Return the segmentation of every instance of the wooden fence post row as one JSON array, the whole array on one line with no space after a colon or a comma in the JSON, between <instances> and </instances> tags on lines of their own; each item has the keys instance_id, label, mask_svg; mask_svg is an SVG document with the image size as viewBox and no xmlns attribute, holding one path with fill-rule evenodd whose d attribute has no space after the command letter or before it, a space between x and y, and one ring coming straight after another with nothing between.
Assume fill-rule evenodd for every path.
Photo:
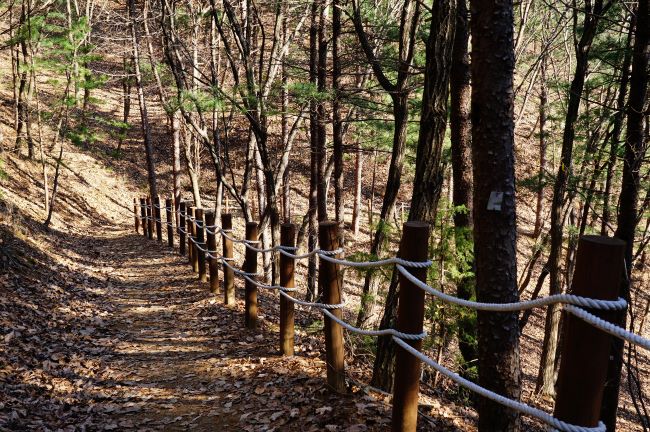
<instances>
[{"instance_id":1,"label":"wooden fence post row","mask_svg":"<svg viewBox=\"0 0 650 432\"><path fill-rule=\"evenodd\" d=\"M597 427L607 372L610 346L612 337L571 314L566 312L554 417L568 423L588 427ZM603 300L614 300L618 298L622 274L625 243L621 240L599 236L582 236L579 243L571 293L580 296ZM421 361L402 348L397 346L393 392L392 431L412 432L416 430ZM217 255L216 246L215 213L191 206L182 200L179 204L179 251L184 256L186 245L190 260L201 281L207 281L206 254L192 242L191 237L212 255ZM409 334L421 334L423 329L425 293L400 273L398 310L396 327L398 331ZM344 356L343 327L326 315L324 327L326 350L327 386L338 393L346 393ZM398 256L408 261L421 262L428 260L429 224L422 222L410 221L403 224L403 232ZM342 277L339 265L320 259L319 284L325 304L341 304ZM294 354L294 303L280 295L280 353L288 357ZM139 198L140 210L138 217L138 199L134 198L134 222L137 233L141 224L145 236L152 238L153 217L159 218L150 198ZM257 328L258 310L256 285L246 279L245 286L245 326L250 329ZM319 222L319 242L322 250L335 250L339 248L339 225L332 221ZM221 216L223 258L229 262L233 257L233 242L230 238L232 227L232 215L224 212ZM294 289L295 260L280 253L280 286ZM224 263L223 268L224 305L235 305L234 271ZM284 223L281 227L281 246L295 248L296 225ZM213 294L219 292L218 259L208 257L210 290ZM243 269L246 273L256 274L258 253L247 247ZM258 241L259 230L257 222L247 222L246 227L246 240ZM409 268L409 272L419 280L426 281L427 268ZM611 320L619 311L589 310L605 320ZM167 221L173 225L172 199L166 199ZM421 352L422 340L407 340L410 346ZM173 229L168 225L168 242L173 248ZM332 309L331 314L342 319L342 309ZM157 232L160 241L160 230L157 223Z\"/></svg>"}]
</instances>

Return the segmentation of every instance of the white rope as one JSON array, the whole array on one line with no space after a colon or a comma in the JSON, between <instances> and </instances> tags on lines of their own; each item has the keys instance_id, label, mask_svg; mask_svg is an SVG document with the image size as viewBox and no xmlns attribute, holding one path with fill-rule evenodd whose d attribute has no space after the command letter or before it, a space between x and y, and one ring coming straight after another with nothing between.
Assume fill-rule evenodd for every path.
<instances>
[{"instance_id":1,"label":"white rope","mask_svg":"<svg viewBox=\"0 0 650 432\"><path fill-rule=\"evenodd\" d=\"M264 249L253 247L249 242L245 242L247 243L244 243L246 248L255 252L260 253L274 252L274 251L278 250L278 247L277 246L269 248Z\"/></svg>"},{"instance_id":2,"label":"white rope","mask_svg":"<svg viewBox=\"0 0 650 432\"><path fill-rule=\"evenodd\" d=\"M502 312L518 311L559 303L573 304L579 306L597 309L608 310L619 310L623 309L627 306L627 302L621 298L614 300L600 300L583 297L570 294L558 294L527 301L506 303L485 303L461 299L444 293L434 288L419 280L403 266L397 263L396 267L400 273L406 277L411 282L426 292L446 302L478 310Z\"/></svg>"},{"instance_id":3,"label":"white rope","mask_svg":"<svg viewBox=\"0 0 650 432\"><path fill-rule=\"evenodd\" d=\"M249 277L250 276L242 275L243 278L259 288L266 289L278 290L282 292L290 292L297 291L297 288L291 288L283 287L279 285L270 285L264 284Z\"/></svg>"},{"instance_id":4,"label":"white rope","mask_svg":"<svg viewBox=\"0 0 650 432\"><path fill-rule=\"evenodd\" d=\"M220 260L224 258L223 257L218 255L213 255L213 253L217 253L217 251L207 251L206 253L206 257L212 259L216 260Z\"/></svg>"},{"instance_id":5,"label":"white rope","mask_svg":"<svg viewBox=\"0 0 650 432\"><path fill-rule=\"evenodd\" d=\"M482 396L514 410L518 411L526 415L536 418L558 430L566 432L606 432L606 427L601 421L597 427L588 427L573 425L560 420L541 410L530 406L518 401L510 399L493 392L465 379L436 362L409 345L404 341L397 337L393 336L393 340L401 347L414 356L458 384Z\"/></svg>"},{"instance_id":6,"label":"white rope","mask_svg":"<svg viewBox=\"0 0 650 432\"><path fill-rule=\"evenodd\" d=\"M210 226L206 225L205 229L208 234L212 235L216 235L220 233L222 231L215 225Z\"/></svg>"},{"instance_id":7,"label":"white rope","mask_svg":"<svg viewBox=\"0 0 650 432\"><path fill-rule=\"evenodd\" d=\"M232 270L236 274L242 276L258 276L262 274L258 272L254 273L250 272L245 272L241 270L235 268L229 264L228 264L227 260L222 260L223 264L225 265Z\"/></svg>"},{"instance_id":8,"label":"white rope","mask_svg":"<svg viewBox=\"0 0 650 432\"><path fill-rule=\"evenodd\" d=\"M566 305L564 309L593 326L603 331L628 342L642 347L650 351L650 340L628 331L616 325L606 321L578 307L571 305Z\"/></svg>"},{"instance_id":9,"label":"white rope","mask_svg":"<svg viewBox=\"0 0 650 432\"><path fill-rule=\"evenodd\" d=\"M259 243L259 241L255 241L239 239L235 239L227 235L225 230L221 230L222 233L225 238L233 242L234 243L242 243L246 245Z\"/></svg>"},{"instance_id":10,"label":"white rope","mask_svg":"<svg viewBox=\"0 0 650 432\"><path fill-rule=\"evenodd\" d=\"M398 264L402 266L414 268L426 268L432 265L432 261L429 260L420 262L416 262L404 260L398 257L394 257L381 260L360 262L334 258L319 252L319 256L327 261L337 264L350 267L365 268L381 266L393 264Z\"/></svg>"},{"instance_id":11,"label":"white rope","mask_svg":"<svg viewBox=\"0 0 650 432\"><path fill-rule=\"evenodd\" d=\"M279 247L279 252L284 255L297 260L307 258L313 255L317 254L320 256L329 256L338 254L343 252L342 248L330 251L326 251L319 249L315 249L304 254L300 255L293 254L287 251L290 248L284 247Z\"/></svg>"},{"instance_id":12,"label":"white rope","mask_svg":"<svg viewBox=\"0 0 650 432\"><path fill-rule=\"evenodd\" d=\"M345 305L345 301L337 304L329 304L313 302L308 302L297 299L287 294L281 290L279 293L292 302L303 306L321 309L323 310L330 309L339 309Z\"/></svg>"},{"instance_id":13,"label":"white rope","mask_svg":"<svg viewBox=\"0 0 650 432\"><path fill-rule=\"evenodd\" d=\"M329 310L323 309L323 313L346 329L354 333L369 336L392 336L409 340L420 340L426 337L427 333L423 332L418 334L413 334L403 333L391 328L376 330L364 330L353 326L333 315Z\"/></svg>"},{"instance_id":14,"label":"white rope","mask_svg":"<svg viewBox=\"0 0 650 432\"><path fill-rule=\"evenodd\" d=\"M189 236L190 241L195 245L197 249L198 249L202 252L207 253L210 251L206 248L201 247L201 245L205 245L205 242L199 242L196 240L191 236Z\"/></svg>"}]
</instances>

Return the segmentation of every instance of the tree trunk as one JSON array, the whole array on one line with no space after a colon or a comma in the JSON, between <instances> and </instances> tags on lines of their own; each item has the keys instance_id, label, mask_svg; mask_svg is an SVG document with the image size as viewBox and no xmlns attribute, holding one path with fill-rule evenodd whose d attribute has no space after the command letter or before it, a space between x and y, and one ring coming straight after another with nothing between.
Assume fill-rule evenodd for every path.
<instances>
[{"instance_id":1,"label":"tree trunk","mask_svg":"<svg viewBox=\"0 0 650 432\"><path fill-rule=\"evenodd\" d=\"M610 147L609 158L607 164L606 179L603 194L603 211L601 219L601 224L600 235L608 235L611 218L610 200L612 186L617 158L620 136L622 130L625 113L625 104L626 100L632 54L632 38L633 32L636 22L636 15L632 13L629 22L630 29L627 37L625 53L621 70L620 82L616 106L617 111L614 115L613 126L610 141Z\"/></svg>"},{"instance_id":2,"label":"tree trunk","mask_svg":"<svg viewBox=\"0 0 650 432\"><path fill-rule=\"evenodd\" d=\"M468 52L469 32L469 19L466 0L457 0L456 21L450 80L450 118L451 158L453 178L453 208L465 207L465 211L454 211L455 246L457 250L467 252L466 264L468 271L474 271L473 252L472 200L471 130L470 109L471 96L469 56ZM466 310L458 321L458 342L463 361L460 372L468 378L467 370L475 365L478 355L476 343L476 311ZM463 299L471 299L475 294L475 278L462 275L456 283L456 294Z\"/></svg>"},{"instance_id":3,"label":"tree trunk","mask_svg":"<svg viewBox=\"0 0 650 432\"><path fill-rule=\"evenodd\" d=\"M180 126L180 111L175 111L172 115L172 136L173 158L173 188L176 226L180 227L180 219L179 208L182 192L181 175ZM220 217L219 213L214 217Z\"/></svg>"},{"instance_id":4,"label":"tree trunk","mask_svg":"<svg viewBox=\"0 0 650 432\"><path fill-rule=\"evenodd\" d=\"M385 250L387 240L388 217L393 213L401 183L408 119L408 92L393 97L393 114L395 126L393 141L393 147L386 186L378 224L371 244L370 255L377 257ZM357 326L365 326L368 320L372 318L379 286L379 281L375 272L368 272L365 276L360 308L357 318Z\"/></svg>"},{"instance_id":5,"label":"tree trunk","mask_svg":"<svg viewBox=\"0 0 650 432\"><path fill-rule=\"evenodd\" d=\"M648 81L648 68L650 52L650 15L649 0L639 0L637 10L637 19L630 82L630 93L628 101L624 164L617 225L615 236L626 242L625 258L626 262L626 276L621 288L620 296L630 300L630 280L632 276L634 236L639 219L638 201L641 176L641 166L648 149L648 143L644 135L644 109L647 103ZM611 350L607 381L601 409L601 419L605 424L608 431L615 431L624 343L621 339L614 338ZM617 315L616 323L625 329L627 316L626 311L620 311Z\"/></svg>"},{"instance_id":6,"label":"tree trunk","mask_svg":"<svg viewBox=\"0 0 650 432\"><path fill-rule=\"evenodd\" d=\"M427 222L432 225L435 221L443 180L443 174L441 164L442 149L446 128L448 92L454 29L454 10L452 1L442 1L434 8L429 30L429 36L427 41L424 86L416 159L416 167L409 220ZM388 337L380 337L378 341L377 353L373 369L372 384L387 391L391 390L395 354L392 339ZM397 272L393 272L381 321L381 328L394 328L396 317L398 291Z\"/></svg>"},{"instance_id":7,"label":"tree trunk","mask_svg":"<svg viewBox=\"0 0 650 432\"><path fill-rule=\"evenodd\" d=\"M318 221L328 220L327 203L327 189L325 171L327 158L326 151L327 136L326 131L326 119L325 104L323 100L319 99L317 106L317 164L318 172L317 195L317 203ZM317 67L317 86L319 94L325 94L327 87L326 83L327 59L326 20L326 9L325 0L317 0L318 8L317 39L317 50L318 54Z\"/></svg>"},{"instance_id":8,"label":"tree trunk","mask_svg":"<svg viewBox=\"0 0 650 432\"><path fill-rule=\"evenodd\" d=\"M379 222L371 243L370 254L377 257L384 250L386 242L386 230L389 216L393 214L394 208L401 183L408 119L408 100L410 93L408 83L420 11L420 3L406 0L401 8L399 32L399 61L397 71L397 81L394 85L387 77L381 67L369 42L363 26L359 4L353 4L353 22L357 36L376 78L385 91L389 93L392 99L394 124L392 152ZM366 274L360 308L357 318L357 326L362 326L371 317L375 299L378 289L378 283L375 273L371 272Z\"/></svg>"},{"instance_id":9,"label":"tree trunk","mask_svg":"<svg viewBox=\"0 0 650 432\"><path fill-rule=\"evenodd\" d=\"M518 302L516 260L516 222L514 158L513 88L514 53L513 48L513 7L511 1L486 2L479 0L471 0L472 65L472 145L474 186L473 197L473 211L476 272L476 295L479 302ZM518 313L478 312L479 385L511 399L518 400L521 393L518 318ZM519 414L491 400L480 398L478 405L480 431L516 431L520 429Z\"/></svg>"},{"instance_id":10,"label":"tree trunk","mask_svg":"<svg viewBox=\"0 0 650 432\"><path fill-rule=\"evenodd\" d=\"M588 57L592 42L597 30L598 23L603 11L602 0L596 0L591 11L586 5L583 33L576 47L576 68L570 88L567 110L563 135L561 159L555 183L552 203L550 224L551 242L548 263L551 295L562 293L560 265L563 240L563 228L562 213L567 185L572 172L573 152L575 133L575 124L578 118L580 104L588 66ZM560 319L560 308L558 304L551 304L547 310L545 332L536 390L543 395L554 395L555 371L556 354L558 345L557 337Z\"/></svg>"},{"instance_id":11,"label":"tree trunk","mask_svg":"<svg viewBox=\"0 0 650 432\"><path fill-rule=\"evenodd\" d=\"M141 126L145 149L150 197L158 197L155 165L153 154L153 145L146 103L143 86L140 66L139 47L140 40L136 15L135 0L129 0L128 5L130 17L130 21L134 68L139 105L141 117Z\"/></svg>"},{"instance_id":12,"label":"tree trunk","mask_svg":"<svg viewBox=\"0 0 650 432\"><path fill-rule=\"evenodd\" d=\"M310 187L308 205L308 251L314 250L317 246L317 218L318 196L318 184L319 180L318 171L318 132L317 121L318 121L316 104L313 99L310 104ZM318 47L317 43L318 31L318 0L313 0L311 8L310 43L309 74L310 82L313 86L317 86L317 71ZM318 287L316 279L316 258L314 254L308 258L307 290L306 299L311 300L318 297Z\"/></svg>"},{"instance_id":13,"label":"tree trunk","mask_svg":"<svg viewBox=\"0 0 650 432\"><path fill-rule=\"evenodd\" d=\"M363 153L361 148L361 144L357 141L356 145L357 145L355 162L354 185L355 190L354 195L354 202L352 218L352 230L355 237L358 235L361 216L361 203L362 191Z\"/></svg>"},{"instance_id":14,"label":"tree trunk","mask_svg":"<svg viewBox=\"0 0 650 432\"><path fill-rule=\"evenodd\" d=\"M541 234L544 190L544 178L546 170L546 120L547 100L546 57L544 54L541 60L540 73L540 94L539 117L539 155L538 182L536 196L536 204L535 221L533 237L537 238Z\"/></svg>"},{"instance_id":15,"label":"tree trunk","mask_svg":"<svg viewBox=\"0 0 650 432\"><path fill-rule=\"evenodd\" d=\"M333 16L332 27L332 88L334 94L332 104L333 126L333 142L334 176L335 212L335 220L341 224L344 220L343 171L343 133L341 113L341 95L340 91L341 83L341 55L340 51L341 19L340 0L333 0L332 11ZM341 228L340 233L345 232Z\"/></svg>"}]
</instances>

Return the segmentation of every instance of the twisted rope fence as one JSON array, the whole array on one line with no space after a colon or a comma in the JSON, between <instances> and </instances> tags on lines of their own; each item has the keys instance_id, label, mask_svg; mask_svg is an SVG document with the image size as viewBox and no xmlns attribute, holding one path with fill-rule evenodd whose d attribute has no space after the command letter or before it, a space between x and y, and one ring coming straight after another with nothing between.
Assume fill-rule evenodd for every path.
<instances>
[{"instance_id":1,"label":"twisted rope fence","mask_svg":"<svg viewBox=\"0 0 650 432\"><path fill-rule=\"evenodd\" d=\"M576 287L581 259L577 262L573 294L557 294L526 301L506 303L490 303L467 300L452 296L426 283L426 270L432 263L427 257L428 225L417 222L405 222L399 256L373 261L359 262L341 258L344 249L338 246L338 225L332 222L321 222L319 226L319 241L321 248L299 254L295 242L295 225L282 224L281 244L265 248L259 246L257 222L249 222L246 226L246 240L232 237L232 218L230 214L221 214L221 226L215 224L215 213L189 206L187 202L180 202L178 207L179 223L176 229L181 255L186 253L200 279L207 282L206 261L209 266L211 292L218 292L218 264L223 268L224 304L234 304L234 276L240 276L245 282L245 322L247 327L255 328L257 324L257 288L278 291L280 302L280 347L283 355L293 355L294 323L294 305L321 310L324 316L326 337L327 375L328 385L336 391L345 392L344 359L342 329L364 336L390 336L398 346L393 402L393 430L414 431L417 419L417 398L421 363L426 364L463 387L495 402L539 420L556 430L571 432L604 432L604 424L580 407L567 411L567 398L576 394L576 385L571 376L581 373L579 363L591 354L572 351L570 345L597 346L609 348L610 335L650 350L650 341L604 319L627 309L627 300L617 297L618 285L610 282L608 298L594 298L576 293L584 288ZM426 336L423 326L425 292L441 301L479 311L500 312L514 312L556 304L563 305L564 310L584 323L591 333L588 341L580 340L586 333L577 330L580 325L568 320L564 339L569 348L562 352L558 396L554 416L517 400L509 399L462 377L441 365L421 352L422 341ZM369 330L356 327L342 320L342 309L345 303L341 295L341 267L368 268L393 265L399 274L400 291L397 328ZM155 222L158 240L162 241L160 212L165 208L169 247L173 247L174 208L170 199L161 207L159 199L141 198L134 200L134 220L136 232L142 226L144 235L151 239ZM294 298L294 262L316 255L320 261L322 302L309 302ZM257 253L277 253L280 257L280 285L268 285L257 280ZM233 266L233 244L244 244L246 257L242 270ZM215 239L219 236L222 242L222 255L217 251ZM594 379L597 386L604 386L604 376ZM587 393L588 405L594 405L594 395ZM582 244L577 256L592 243ZM622 253L618 262L622 268ZM600 248L610 252L615 249Z\"/></svg>"}]
</instances>

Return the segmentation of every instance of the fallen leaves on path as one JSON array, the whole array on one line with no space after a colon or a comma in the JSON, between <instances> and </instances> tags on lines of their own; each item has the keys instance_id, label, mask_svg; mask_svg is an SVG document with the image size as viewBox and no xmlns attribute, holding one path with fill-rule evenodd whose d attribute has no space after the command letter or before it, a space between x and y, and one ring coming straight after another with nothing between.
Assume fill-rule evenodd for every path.
<instances>
[{"instance_id":1,"label":"fallen leaves on path","mask_svg":"<svg viewBox=\"0 0 650 432\"><path fill-rule=\"evenodd\" d=\"M243 304L225 308L220 297L210 295L206 284L199 283L184 259L160 244L129 232L111 230L102 237L60 236L49 239L58 246L56 255L48 256L27 243L11 238L18 250L22 250L25 269L0 276L1 345L0 376L3 386L0 408L0 426L8 430L194 430L287 431L383 431L390 425L390 398L352 385L350 395L335 395L325 387L324 343L320 332L305 332L322 318L315 314L301 314L298 320L304 330L297 330L296 357L284 358L278 355L277 300L272 294L260 293L261 320L258 331L243 330ZM420 423L422 430L463 430L461 421L424 420Z\"/></svg>"}]
</instances>

